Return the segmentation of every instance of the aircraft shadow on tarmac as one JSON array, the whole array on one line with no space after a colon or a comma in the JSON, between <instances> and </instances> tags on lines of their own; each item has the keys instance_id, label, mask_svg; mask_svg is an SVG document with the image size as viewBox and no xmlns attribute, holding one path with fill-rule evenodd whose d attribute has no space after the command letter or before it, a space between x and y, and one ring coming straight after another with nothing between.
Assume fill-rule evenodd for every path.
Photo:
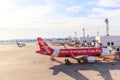
<instances>
[{"instance_id":1,"label":"aircraft shadow on tarmac","mask_svg":"<svg viewBox=\"0 0 120 80\"><path fill-rule=\"evenodd\" d=\"M120 62L96 62L98 63L90 64L88 63L84 64L86 63L79 64L65 65L66 64L54 65L55 66L48 68L54 71L53 72L52 74L55 75L59 74L59 72L62 72L66 74L76 80L89 80L89 78L84 76L84 75L79 72L80 71L91 70L99 72L100 73L95 76L99 76L102 76L104 80L113 80L113 78L112 78L110 73L108 72L111 70L120 70L120 66L119 68L120 64ZM94 76L90 76L90 77L94 77Z\"/></svg>"}]
</instances>

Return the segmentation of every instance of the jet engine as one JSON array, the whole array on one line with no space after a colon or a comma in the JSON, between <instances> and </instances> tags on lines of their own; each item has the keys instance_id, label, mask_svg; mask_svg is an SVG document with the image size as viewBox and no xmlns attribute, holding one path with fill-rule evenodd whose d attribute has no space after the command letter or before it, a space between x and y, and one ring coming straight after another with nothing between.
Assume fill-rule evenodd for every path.
<instances>
[{"instance_id":1,"label":"jet engine","mask_svg":"<svg viewBox=\"0 0 120 80\"><path fill-rule=\"evenodd\" d=\"M96 60L97 59L93 56L89 56L88 55L87 60L89 63L94 63Z\"/></svg>"}]
</instances>

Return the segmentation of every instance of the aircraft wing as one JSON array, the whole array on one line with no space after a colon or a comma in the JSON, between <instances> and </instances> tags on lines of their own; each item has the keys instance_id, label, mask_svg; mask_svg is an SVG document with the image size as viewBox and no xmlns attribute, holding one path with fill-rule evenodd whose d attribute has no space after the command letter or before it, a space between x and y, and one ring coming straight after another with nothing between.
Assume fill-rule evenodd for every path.
<instances>
[{"instance_id":1,"label":"aircraft wing","mask_svg":"<svg viewBox=\"0 0 120 80\"><path fill-rule=\"evenodd\" d=\"M89 55L78 55L80 56L75 56L75 59L80 59L84 57L87 57Z\"/></svg>"},{"instance_id":2,"label":"aircraft wing","mask_svg":"<svg viewBox=\"0 0 120 80\"><path fill-rule=\"evenodd\" d=\"M81 56L76 56L75 59L80 60L81 59L85 60L90 63L92 63L96 61L96 58L93 56L83 55L79 55Z\"/></svg>"}]
</instances>

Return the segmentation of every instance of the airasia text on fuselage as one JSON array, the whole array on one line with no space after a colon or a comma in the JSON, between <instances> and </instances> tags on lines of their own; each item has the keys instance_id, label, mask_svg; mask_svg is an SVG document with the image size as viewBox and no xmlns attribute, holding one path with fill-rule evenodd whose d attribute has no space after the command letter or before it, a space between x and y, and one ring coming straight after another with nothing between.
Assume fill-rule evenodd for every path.
<instances>
[{"instance_id":1,"label":"airasia text on fuselage","mask_svg":"<svg viewBox=\"0 0 120 80\"><path fill-rule=\"evenodd\" d=\"M64 53L62 54L67 53L102 53L102 49L98 48L99 49L62 49L61 48L60 53Z\"/></svg>"}]
</instances>

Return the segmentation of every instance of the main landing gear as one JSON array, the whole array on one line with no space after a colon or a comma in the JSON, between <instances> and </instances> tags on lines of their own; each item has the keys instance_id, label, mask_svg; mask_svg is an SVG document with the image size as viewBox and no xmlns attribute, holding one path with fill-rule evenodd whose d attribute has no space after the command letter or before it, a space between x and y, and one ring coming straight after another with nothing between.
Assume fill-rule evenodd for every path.
<instances>
[{"instance_id":1,"label":"main landing gear","mask_svg":"<svg viewBox=\"0 0 120 80\"><path fill-rule=\"evenodd\" d=\"M87 63L88 61L86 57L84 57L80 59L76 59L78 63Z\"/></svg>"},{"instance_id":2,"label":"main landing gear","mask_svg":"<svg viewBox=\"0 0 120 80\"><path fill-rule=\"evenodd\" d=\"M65 62L66 65L70 65L71 63L68 58L71 56L67 55L64 57L66 57Z\"/></svg>"},{"instance_id":3,"label":"main landing gear","mask_svg":"<svg viewBox=\"0 0 120 80\"><path fill-rule=\"evenodd\" d=\"M68 60L70 59L65 59L65 63L66 65L70 65L72 63Z\"/></svg>"},{"instance_id":4,"label":"main landing gear","mask_svg":"<svg viewBox=\"0 0 120 80\"><path fill-rule=\"evenodd\" d=\"M77 60L78 63L81 63L81 60Z\"/></svg>"}]
</instances>

